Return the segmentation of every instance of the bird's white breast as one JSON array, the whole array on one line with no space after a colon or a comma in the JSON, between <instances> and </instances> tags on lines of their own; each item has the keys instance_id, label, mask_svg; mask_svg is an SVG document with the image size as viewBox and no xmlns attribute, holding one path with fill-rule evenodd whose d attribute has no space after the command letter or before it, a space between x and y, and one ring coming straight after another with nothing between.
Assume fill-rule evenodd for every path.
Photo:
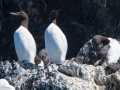
<instances>
[{"instance_id":1,"label":"bird's white breast","mask_svg":"<svg viewBox=\"0 0 120 90\"><path fill-rule=\"evenodd\" d=\"M108 64L113 63L117 63L117 62L120 57L120 45L118 41L116 39L108 38L110 41L109 46L110 44L110 50L109 48L108 52L106 56L106 61L105 59L103 63L102 66L106 67Z\"/></svg>"},{"instance_id":2,"label":"bird's white breast","mask_svg":"<svg viewBox=\"0 0 120 90\"><path fill-rule=\"evenodd\" d=\"M41 59L41 63L37 65L39 66L43 66L44 68L44 64L42 60Z\"/></svg>"},{"instance_id":3,"label":"bird's white breast","mask_svg":"<svg viewBox=\"0 0 120 90\"><path fill-rule=\"evenodd\" d=\"M32 63L34 63L34 59L36 54L36 44L34 39L30 32L25 28L26 27L21 26L15 31L14 36L14 42L17 55L19 60L27 60Z\"/></svg>"},{"instance_id":4,"label":"bird's white breast","mask_svg":"<svg viewBox=\"0 0 120 90\"><path fill-rule=\"evenodd\" d=\"M53 23L51 23L48 27L45 32L45 41L46 51L48 55L49 60L50 58L51 63L60 63L65 60L66 55L68 46L67 43L66 37L65 36L58 26Z\"/></svg>"}]
</instances>

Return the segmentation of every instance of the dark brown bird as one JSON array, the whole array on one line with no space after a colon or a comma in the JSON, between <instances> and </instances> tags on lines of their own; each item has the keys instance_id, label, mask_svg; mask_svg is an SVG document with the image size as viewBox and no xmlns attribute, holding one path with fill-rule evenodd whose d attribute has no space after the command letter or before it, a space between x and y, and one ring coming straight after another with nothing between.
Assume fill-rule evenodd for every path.
<instances>
[{"instance_id":1,"label":"dark brown bird","mask_svg":"<svg viewBox=\"0 0 120 90\"><path fill-rule=\"evenodd\" d=\"M112 63L118 63L119 57L120 59L120 53L119 55L120 51L120 46L119 42L115 39L109 37L105 37L100 35L95 35L92 40L92 44L94 49L96 49L97 53L97 62L93 64L96 66L97 65L101 65L101 63L103 67L105 67ZM102 47L100 47L100 44L102 44Z\"/></svg>"},{"instance_id":2,"label":"dark brown bird","mask_svg":"<svg viewBox=\"0 0 120 90\"><path fill-rule=\"evenodd\" d=\"M100 44L104 45L103 46L103 47L111 42L110 41L108 38L109 37L105 37L100 35L95 35L92 39L92 45L93 47L97 52L100 48Z\"/></svg>"},{"instance_id":3,"label":"dark brown bird","mask_svg":"<svg viewBox=\"0 0 120 90\"><path fill-rule=\"evenodd\" d=\"M46 65L51 62L49 60L48 57L46 50L47 49L44 49L40 50L40 51L38 55L40 59L44 62L44 65Z\"/></svg>"},{"instance_id":4,"label":"dark brown bird","mask_svg":"<svg viewBox=\"0 0 120 90\"><path fill-rule=\"evenodd\" d=\"M93 66L102 65L103 62L106 58L107 53L110 47L110 45L106 45L102 48L101 48L100 52L99 50L97 57L97 61L93 64L95 65Z\"/></svg>"}]
</instances>

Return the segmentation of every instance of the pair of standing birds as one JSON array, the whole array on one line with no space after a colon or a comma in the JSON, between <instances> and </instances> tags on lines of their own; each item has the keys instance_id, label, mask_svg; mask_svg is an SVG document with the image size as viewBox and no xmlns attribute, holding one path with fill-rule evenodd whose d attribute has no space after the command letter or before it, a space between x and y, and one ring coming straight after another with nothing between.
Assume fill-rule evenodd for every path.
<instances>
[{"instance_id":1,"label":"pair of standing birds","mask_svg":"<svg viewBox=\"0 0 120 90\"><path fill-rule=\"evenodd\" d=\"M39 66L44 66L43 62L42 61L36 54L36 44L34 39L30 32L29 33L28 26L29 18L27 14L25 12L21 11L22 12L14 12L16 13L11 12L10 14L11 14L20 18L21 20L21 24L19 28L14 32L14 40L15 48L18 58L18 60L28 60L28 62L35 64L37 64ZM55 63L58 64L62 63L65 59L67 51L68 45L67 46L67 41L65 36L61 30L56 24L56 20L58 16L58 12L61 10L52 10L50 14L49 13L50 24L45 31L45 45L46 51L48 55L48 57L51 63Z\"/></svg>"}]
</instances>

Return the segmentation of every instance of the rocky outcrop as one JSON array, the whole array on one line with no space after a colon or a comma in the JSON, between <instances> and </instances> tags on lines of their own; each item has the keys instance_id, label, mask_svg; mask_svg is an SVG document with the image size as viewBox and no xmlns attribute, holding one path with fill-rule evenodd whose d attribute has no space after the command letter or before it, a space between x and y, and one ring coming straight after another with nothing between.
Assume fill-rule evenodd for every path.
<instances>
[{"instance_id":1,"label":"rocky outcrop","mask_svg":"<svg viewBox=\"0 0 120 90\"><path fill-rule=\"evenodd\" d=\"M97 58L96 51L92 48L91 39L87 42L86 42L82 48L80 48L80 50L77 55L77 57L80 59L76 59L76 62L79 62L85 64L94 64L92 63L96 62Z\"/></svg>"},{"instance_id":2,"label":"rocky outcrop","mask_svg":"<svg viewBox=\"0 0 120 90\"><path fill-rule=\"evenodd\" d=\"M119 90L120 86L118 83L120 82L119 77L120 79L120 75L119 70L117 72L107 75L105 69L101 66L94 67L93 65L81 64L74 61L77 58L73 58L70 60L65 60L62 64L58 66L55 64L50 64L45 67L40 67L27 62L28 61L20 61L18 62L14 61L11 63L8 61L2 62L1 60L0 65L0 78L4 78L8 80L10 84L14 86L16 89L17 90Z\"/></svg>"}]
</instances>

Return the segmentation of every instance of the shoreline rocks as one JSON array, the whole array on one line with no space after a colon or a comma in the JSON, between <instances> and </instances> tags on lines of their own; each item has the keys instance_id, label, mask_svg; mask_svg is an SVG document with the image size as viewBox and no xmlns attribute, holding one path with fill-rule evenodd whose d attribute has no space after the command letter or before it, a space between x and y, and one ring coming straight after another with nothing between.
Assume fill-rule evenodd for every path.
<instances>
[{"instance_id":1,"label":"shoreline rocks","mask_svg":"<svg viewBox=\"0 0 120 90\"><path fill-rule=\"evenodd\" d=\"M70 60L66 60L60 65L59 66L55 64L50 64L44 68L45 67L36 67L36 65L33 65L34 68L31 68L31 63L25 62L21 62L21 66L23 64L28 64L27 69L24 68L19 65L18 62L14 61L11 63L8 61L2 62L1 60L0 65L0 78L4 78L9 81L9 83L15 87L16 89L17 90L56 90L110 90L110 88L112 88L111 90L118 90L118 89L120 86L118 83L119 81L120 83L119 77L120 79L120 74L119 70L116 72L109 75L106 75L106 73L105 69L101 66L94 67L93 65L81 64L77 63L72 59ZM112 89L114 88L116 88L117 89ZM112 85L114 86L111 86Z\"/></svg>"}]
</instances>

